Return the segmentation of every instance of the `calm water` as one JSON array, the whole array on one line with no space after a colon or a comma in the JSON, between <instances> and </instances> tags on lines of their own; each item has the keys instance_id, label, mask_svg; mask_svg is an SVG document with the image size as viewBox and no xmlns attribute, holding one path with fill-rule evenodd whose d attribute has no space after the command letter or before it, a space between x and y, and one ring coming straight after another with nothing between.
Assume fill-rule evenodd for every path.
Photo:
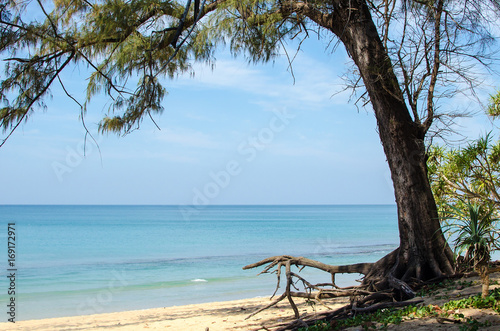
<instances>
[{"instance_id":1,"label":"calm water","mask_svg":"<svg viewBox=\"0 0 500 331\"><path fill-rule=\"evenodd\" d=\"M375 261L398 246L396 206L364 206L211 206L197 210L174 206L0 206L0 240L4 249L2 253L2 275L0 283L0 302L7 302L7 223L16 222L16 264L17 320L88 314L247 298L270 295L274 291L275 275L256 276L260 270L243 271L241 267L273 255L287 254L310 257L331 264L344 264ZM304 271L308 278L322 282L329 280L329 276L309 269ZM346 285L355 281L354 275L338 277L340 283Z\"/></svg>"}]
</instances>

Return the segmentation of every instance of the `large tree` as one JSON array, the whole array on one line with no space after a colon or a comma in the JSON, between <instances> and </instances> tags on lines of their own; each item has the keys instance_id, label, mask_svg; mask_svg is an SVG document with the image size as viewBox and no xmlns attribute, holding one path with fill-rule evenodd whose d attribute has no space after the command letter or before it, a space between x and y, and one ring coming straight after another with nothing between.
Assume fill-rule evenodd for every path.
<instances>
[{"instance_id":1,"label":"large tree","mask_svg":"<svg viewBox=\"0 0 500 331\"><path fill-rule=\"evenodd\" d=\"M400 241L399 248L374 264L362 264L337 268L321 267L330 272L361 272L365 274L365 284L370 288L404 287L402 283L411 279L425 280L453 274L453 255L441 231L436 206L427 177L425 140L436 127L436 121L445 122L446 114L438 112L438 101L444 96L452 96L467 89L474 90L476 77L469 75L475 64L486 64L487 50L493 39L487 28L493 23L500 4L495 0L378 0L284 1L228 0L207 1L115 0L59 0L47 5L39 0L31 2L4 1L1 6L1 50L6 64L0 90L0 97L5 105L0 111L1 125L8 137L32 112L42 106L52 84L64 84L59 73L75 63L86 64L91 72L85 102L78 103L85 114L87 102L97 93L106 93L112 100L109 115L100 122L100 130L127 133L139 126L144 118L161 111L165 91L161 84L162 78L191 70L192 61L211 61L213 53L220 43L229 43L233 52L246 54L253 61L267 61L277 55L285 41L315 34L334 43L334 48L342 43L353 62L352 86L371 106L375 114L379 134L391 173L397 206ZM274 261L308 265L315 263L290 257L279 257L261 263ZM45 18L39 21L28 19L35 9ZM138 84L131 88L130 81Z\"/></svg>"},{"instance_id":2,"label":"large tree","mask_svg":"<svg viewBox=\"0 0 500 331\"><path fill-rule=\"evenodd\" d=\"M470 201L479 204L488 204L496 210L500 210L500 142L498 138L498 132L494 130L481 137L466 142L465 146L450 149L439 145L432 146L429 152L428 169L429 179L440 214L445 217L447 213L452 212L457 208L467 213L469 206L463 202ZM486 110L487 114L492 121L496 120L500 114L500 91L491 96Z\"/></svg>"}]
</instances>

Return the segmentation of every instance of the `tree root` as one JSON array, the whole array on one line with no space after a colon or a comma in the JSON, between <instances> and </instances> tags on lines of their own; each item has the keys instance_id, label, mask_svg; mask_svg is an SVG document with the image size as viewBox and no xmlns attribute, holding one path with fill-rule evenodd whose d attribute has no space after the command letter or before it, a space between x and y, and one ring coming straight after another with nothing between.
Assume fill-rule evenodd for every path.
<instances>
[{"instance_id":1,"label":"tree root","mask_svg":"<svg viewBox=\"0 0 500 331\"><path fill-rule=\"evenodd\" d=\"M258 274L275 273L277 278L277 286L270 299L274 298L280 287L282 272L284 267L286 282L285 291L266 306L249 315L247 319L287 299L294 313L295 320L290 323L281 323L260 328L279 330L297 329L306 325L311 325L320 320L347 317L351 314L372 312L378 309L390 307L399 307L422 302L422 300L402 301L416 296L411 287L406 283L389 274L384 277L372 271L376 263L364 263L340 266L329 265L303 257L295 257L287 255L281 255L268 258L253 264L247 265L242 269L250 269L266 265L263 271ZM350 297L350 304L335 310L330 310L314 314L314 316L301 315L293 298L305 298L326 306L322 299L337 298L340 297ZM292 270L293 265L301 271L305 267L315 268L331 274L332 282L328 283L313 284ZM335 284L335 277L336 273L355 273L364 275L364 279L361 285L342 288ZM374 275L370 279L366 279L368 274ZM299 290L297 284L300 284L303 290Z\"/></svg>"},{"instance_id":2,"label":"tree root","mask_svg":"<svg viewBox=\"0 0 500 331\"><path fill-rule=\"evenodd\" d=\"M420 299L416 299L418 300L411 300L400 302L383 302L371 305L371 306L363 308L353 307L352 308L353 311L357 313L368 313L373 312L377 310L386 308L403 307L411 305L415 305L423 302L424 300Z\"/></svg>"},{"instance_id":3,"label":"tree root","mask_svg":"<svg viewBox=\"0 0 500 331\"><path fill-rule=\"evenodd\" d=\"M281 322L276 324L264 326L251 330L256 331L264 329L269 330L275 329L272 331L292 330L301 327L314 325L313 324L318 321L327 319L330 320L339 316L343 316L347 314L353 306L349 304L334 310L325 311L323 312L317 313L313 316L304 316L300 319L297 319L291 322Z\"/></svg>"},{"instance_id":4,"label":"tree root","mask_svg":"<svg viewBox=\"0 0 500 331\"><path fill-rule=\"evenodd\" d=\"M248 318L263 310L271 307L283 300L287 298L293 310L296 320L300 317L298 309L292 297L299 297L312 299L320 302L324 298L330 298L351 296L368 295L372 293L359 288L353 287L343 289L338 287L334 282L334 277L336 273L357 273L366 274L373 264L369 263L364 263L346 266L333 266L317 261L302 257L296 257L284 255L282 256L274 256L244 267L243 269L252 269L263 265L268 264L260 274L267 273L276 273L277 277L277 285L271 299L275 296L280 286L282 270L284 266L286 275L286 285L284 293L269 305L248 317ZM312 284L297 274L291 271L292 265L300 268L311 267L325 271L332 275L332 283ZM293 292L292 288L299 291L296 285L297 282L301 282L305 290L304 292ZM332 287L328 290L326 287Z\"/></svg>"}]
</instances>

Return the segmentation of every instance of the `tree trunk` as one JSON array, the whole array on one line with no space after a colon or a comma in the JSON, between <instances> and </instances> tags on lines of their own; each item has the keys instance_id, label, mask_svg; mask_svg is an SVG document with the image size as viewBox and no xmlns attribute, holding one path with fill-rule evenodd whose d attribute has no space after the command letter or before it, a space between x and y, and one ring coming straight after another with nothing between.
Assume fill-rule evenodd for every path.
<instances>
[{"instance_id":1,"label":"tree trunk","mask_svg":"<svg viewBox=\"0 0 500 331\"><path fill-rule=\"evenodd\" d=\"M405 102L389 57L384 47L365 1L361 0L339 0L330 2L334 8L329 15L325 15L306 4L297 6L296 10L303 13L316 23L328 29L340 38L359 70L375 113L380 137L391 173L397 206L400 241L400 247L395 251L376 263L376 267L365 277L365 282L372 282L377 287L384 287L389 275L404 281L414 278L426 280L453 273L453 254L446 241L441 230L436 206L427 176L426 154L424 142L425 128L413 120ZM382 283L376 283L385 279Z\"/></svg>"},{"instance_id":2,"label":"tree trunk","mask_svg":"<svg viewBox=\"0 0 500 331\"><path fill-rule=\"evenodd\" d=\"M486 264L482 264L477 267L477 271L481 279L482 285L482 298L486 298L489 294L489 286L490 282L489 275L489 268L488 263L484 263Z\"/></svg>"}]
</instances>

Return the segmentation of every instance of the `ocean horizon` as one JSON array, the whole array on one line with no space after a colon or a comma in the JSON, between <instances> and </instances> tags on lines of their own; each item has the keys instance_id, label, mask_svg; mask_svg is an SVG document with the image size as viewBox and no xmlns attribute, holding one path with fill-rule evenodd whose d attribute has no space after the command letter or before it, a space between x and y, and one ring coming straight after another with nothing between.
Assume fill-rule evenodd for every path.
<instances>
[{"instance_id":1,"label":"ocean horizon","mask_svg":"<svg viewBox=\"0 0 500 331\"><path fill-rule=\"evenodd\" d=\"M16 320L22 320L81 315L270 296L276 287L276 276L269 274L256 276L263 269L243 270L244 266L271 256L284 254L309 257L329 264L341 265L363 262L374 262L396 248L399 242L396 205L212 205L208 206L176 205L0 205L0 215L3 226L0 236L7 247L9 222L15 227ZM4 252L0 298L3 303L9 301L9 257ZM301 273L313 282L327 282L331 279L326 273L307 268ZM338 285L353 285L360 275L337 275Z\"/></svg>"}]
</instances>

